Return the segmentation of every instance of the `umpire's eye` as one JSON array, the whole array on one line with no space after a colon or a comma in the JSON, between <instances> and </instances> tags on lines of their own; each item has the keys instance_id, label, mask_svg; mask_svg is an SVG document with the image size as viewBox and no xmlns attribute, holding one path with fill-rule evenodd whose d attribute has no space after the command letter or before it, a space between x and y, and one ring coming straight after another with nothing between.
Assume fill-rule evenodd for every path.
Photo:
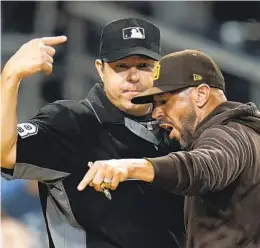
<instances>
[{"instance_id":1,"label":"umpire's eye","mask_svg":"<svg viewBox=\"0 0 260 248\"><path fill-rule=\"evenodd\" d=\"M126 64L124 63L120 63L116 65L116 69L119 70L126 70L130 67Z\"/></svg>"},{"instance_id":2,"label":"umpire's eye","mask_svg":"<svg viewBox=\"0 0 260 248\"><path fill-rule=\"evenodd\" d=\"M154 66L148 63L141 63L137 65L136 68L140 70L152 71Z\"/></svg>"}]
</instances>

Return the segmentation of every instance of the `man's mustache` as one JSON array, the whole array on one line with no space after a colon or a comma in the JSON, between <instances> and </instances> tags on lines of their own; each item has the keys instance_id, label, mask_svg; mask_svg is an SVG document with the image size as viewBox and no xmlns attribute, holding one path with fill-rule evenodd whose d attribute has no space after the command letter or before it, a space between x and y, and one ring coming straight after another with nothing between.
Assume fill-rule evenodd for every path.
<instances>
[{"instance_id":1,"label":"man's mustache","mask_svg":"<svg viewBox=\"0 0 260 248\"><path fill-rule=\"evenodd\" d=\"M159 119L158 120L158 124L161 125L169 125L173 126L174 125L170 122L161 118Z\"/></svg>"}]
</instances>

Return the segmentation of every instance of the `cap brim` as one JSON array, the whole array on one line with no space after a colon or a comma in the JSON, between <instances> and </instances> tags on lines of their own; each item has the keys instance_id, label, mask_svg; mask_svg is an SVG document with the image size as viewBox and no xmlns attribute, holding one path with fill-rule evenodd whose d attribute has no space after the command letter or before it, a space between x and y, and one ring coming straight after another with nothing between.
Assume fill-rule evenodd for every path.
<instances>
[{"instance_id":1,"label":"cap brim","mask_svg":"<svg viewBox=\"0 0 260 248\"><path fill-rule=\"evenodd\" d=\"M163 86L157 87L153 87L139 94L133 98L132 98L131 102L134 104L144 104L151 103L153 102L153 98L156 94L157 95L164 93L169 92L173 90L173 86L171 85L165 85Z\"/></svg>"},{"instance_id":2,"label":"cap brim","mask_svg":"<svg viewBox=\"0 0 260 248\"><path fill-rule=\"evenodd\" d=\"M146 48L142 47L134 47L130 48L122 49L116 51L112 51L114 52L108 55L102 55L101 58L103 60L106 62L112 62L123 58L132 55L141 55L146 56L155 60L159 60L162 56L156 52Z\"/></svg>"}]
</instances>

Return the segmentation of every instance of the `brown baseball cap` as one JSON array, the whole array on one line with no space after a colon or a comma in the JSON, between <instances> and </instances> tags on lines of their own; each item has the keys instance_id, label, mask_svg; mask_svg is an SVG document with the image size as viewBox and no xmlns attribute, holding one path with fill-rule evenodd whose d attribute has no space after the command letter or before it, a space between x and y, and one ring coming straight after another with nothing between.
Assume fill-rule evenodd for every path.
<instances>
[{"instance_id":1,"label":"brown baseball cap","mask_svg":"<svg viewBox=\"0 0 260 248\"><path fill-rule=\"evenodd\" d=\"M149 103L153 102L153 96L164 93L177 91L189 87L195 87L201 84L206 84L213 88L218 88L224 91L225 89L225 83L223 75L219 68L216 64L209 56L202 52L197 50L193 50L187 49L179 52L171 53L161 58L155 67L153 75L154 83L154 87L151 88L141 93L132 99L132 103L137 104L142 104Z\"/></svg>"}]
</instances>

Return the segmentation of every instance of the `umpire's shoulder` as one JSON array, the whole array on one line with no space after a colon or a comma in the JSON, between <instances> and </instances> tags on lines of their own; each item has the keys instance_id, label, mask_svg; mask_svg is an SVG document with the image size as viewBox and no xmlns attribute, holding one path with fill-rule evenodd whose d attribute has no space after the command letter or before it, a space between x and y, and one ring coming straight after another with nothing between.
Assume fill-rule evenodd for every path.
<instances>
[{"instance_id":1,"label":"umpire's shoulder","mask_svg":"<svg viewBox=\"0 0 260 248\"><path fill-rule=\"evenodd\" d=\"M41 108L37 115L33 118L36 121L41 121L48 125L49 124L56 127L59 126L63 126L70 125L73 123L77 125L77 123L89 123L90 125L90 122L94 121L93 114L89 107L84 105L79 101L71 100L59 100L48 104Z\"/></svg>"},{"instance_id":2,"label":"umpire's shoulder","mask_svg":"<svg viewBox=\"0 0 260 248\"><path fill-rule=\"evenodd\" d=\"M92 112L89 106L84 104L83 105L83 101L69 100L59 100L52 103L50 104L54 107L56 106L60 109L66 109L72 113L76 115L92 115Z\"/></svg>"},{"instance_id":3,"label":"umpire's shoulder","mask_svg":"<svg viewBox=\"0 0 260 248\"><path fill-rule=\"evenodd\" d=\"M71 100L57 100L57 101L50 103L44 106L40 111L52 113L55 115L62 113L60 112L65 112L70 113L73 115L87 115L91 116L93 115L91 109L86 105L82 104L82 102L81 101Z\"/></svg>"}]
</instances>

